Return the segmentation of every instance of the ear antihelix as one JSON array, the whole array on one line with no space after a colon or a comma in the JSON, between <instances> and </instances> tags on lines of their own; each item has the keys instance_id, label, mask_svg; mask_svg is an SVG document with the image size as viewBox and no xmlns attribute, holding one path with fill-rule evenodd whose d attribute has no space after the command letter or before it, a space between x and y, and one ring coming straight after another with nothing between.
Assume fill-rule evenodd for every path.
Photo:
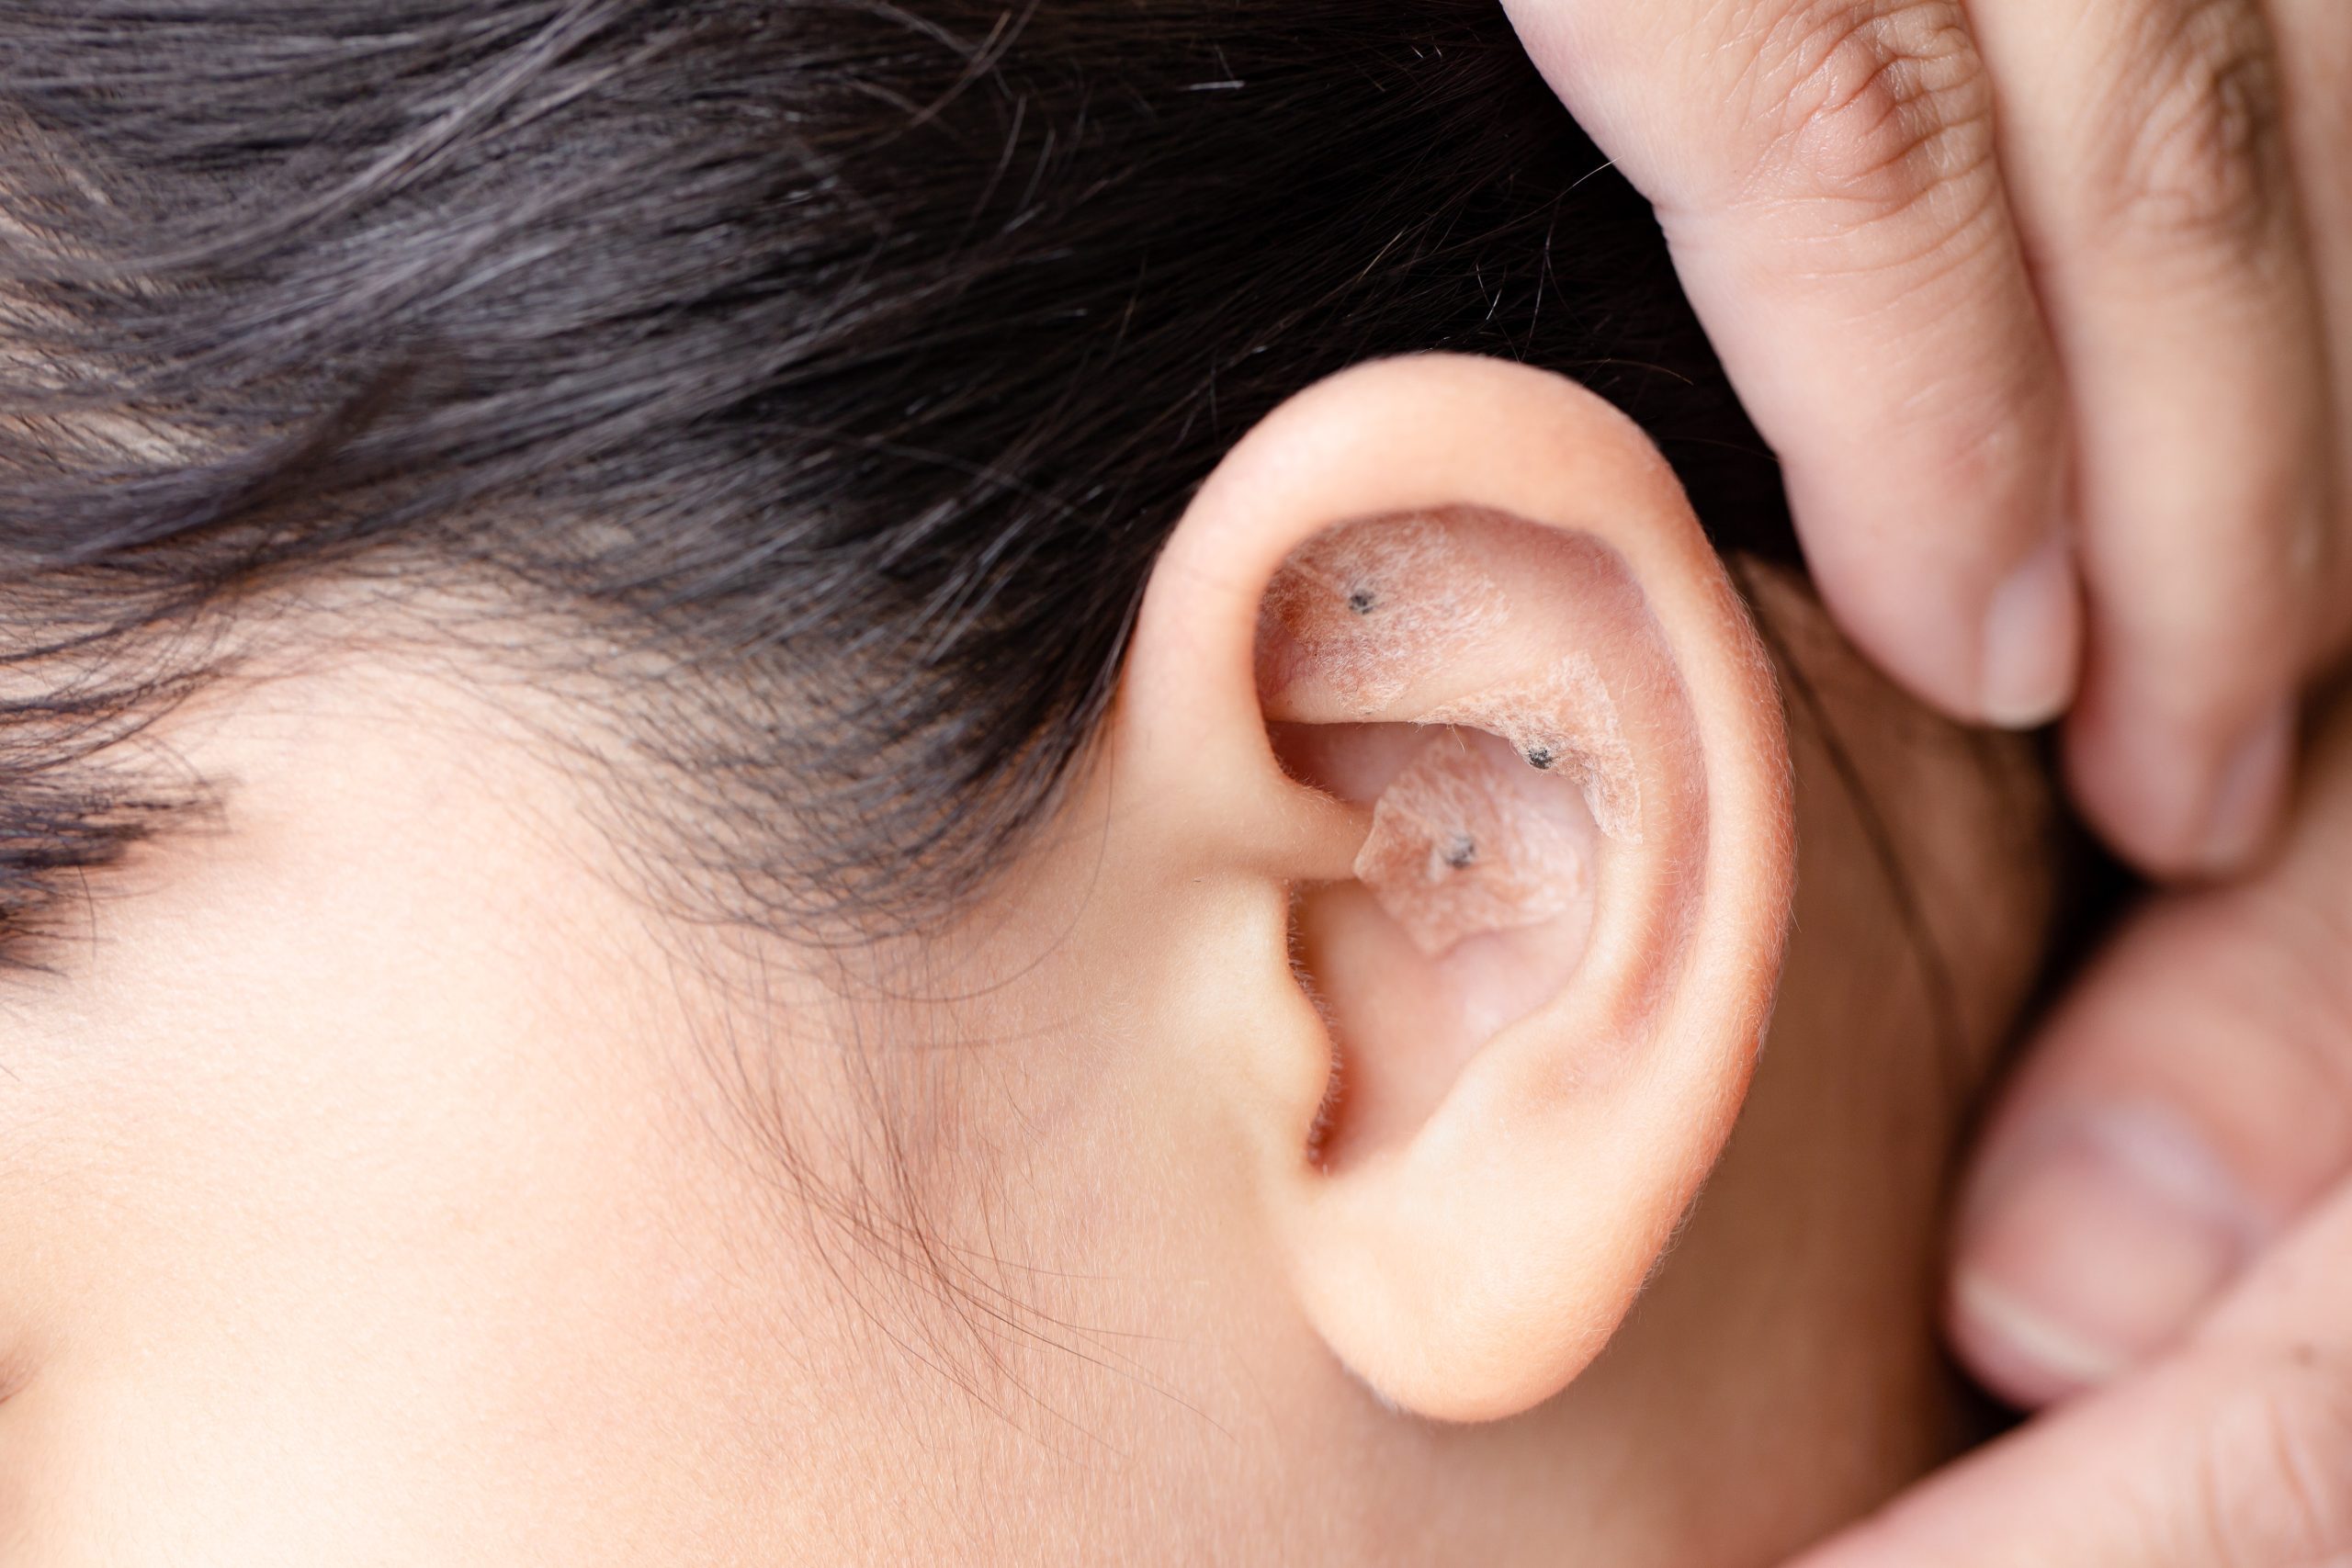
<instances>
[{"instance_id":1,"label":"ear antihelix","mask_svg":"<svg viewBox=\"0 0 2352 1568\"><path fill-rule=\"evenodd\" d=\"M1274 576L1257 630L1260 696L1279 760L1294 780L1359 811L1361 840L1348 877L1295 886L1294 948L1334 1042L1334 1088L1302 1134L1307 1172L1305 1290L1333 1348L1384 1394L1422 1413L1459 1417L1508 1414L1565 1383L1613 1330L1726 1132L1778 948L1778 926L1759 926L1722 987L1704 973L1713 799L1699 712L1673 640L1629 559L1600 537L1466 506L1352 522L1307 541ZM1749 635L1736 611L1702 617L1700 633L1736 641ZM1743 666L1738 700L1770 697Z\"/></svg>"},{"instance_id":2,"label":"ear antihelix","mask_svg":"<svg viewBox=\"0 0 2352 1568\"><path fill-rule=\"evenodd\" d=\"M1367 809L1351 880L1299 891L1299 948L1333 1021L1348 1091L1319 1118L1316 1158L1330 1167L1410 1137L1464 1063L1498 1032L1561 998L1600 936L1616 960L1656 961L1677 935L1652 920L1602 920L1609 890L1649 840L1652 807L1675 796L1645 781L1617 692L1644 705L1644 729L1670 752L1690 737L1655 631L1620 559L1602 546L1507 517L1460 510L1353 523L1312 539L1286 562L1269 591L1259 633L1260 694L1286 767L1301 781Z\"/></svg>"}]
</instances>

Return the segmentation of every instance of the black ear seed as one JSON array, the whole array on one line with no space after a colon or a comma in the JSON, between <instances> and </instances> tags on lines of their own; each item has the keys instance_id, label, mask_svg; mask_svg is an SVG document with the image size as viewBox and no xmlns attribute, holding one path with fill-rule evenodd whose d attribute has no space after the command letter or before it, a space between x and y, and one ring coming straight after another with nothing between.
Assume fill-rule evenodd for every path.
<instances>
[{"instance_id":1,"label":"black ear seed","mask_svg":"<svg viewBox=\"0 0 2352 1568\"><path fill-rule=\"evenodd\" d=\"M1476 842L1467 835L1456 835L1447 848L1442 858L1446 864L1455 870L1465 870L1476 861Z\"/></svg>"},{"instance_id":2,"label":"black ear seed","mask_svg":"<svg viewBox=\"0 0 2352 1568\"><path fill-rule=\"evenodd\" d=\"M1371 590L1359 588L1349 594L1347 602L1349 609L1359 615L1369 615L1376 603L1375 596Z\"/></svg>"},{"instance_id":3,"label":"black ear seed","mask_svg":"<svg viewBox=\"0 0 2352 1568\"><path fill-rule=\"evenodd\" d=\"M1554 750L1550 746L1540 745L1528 749L1524 757L1529 764L1539 771L1549 771L1557 760Z\"/></svg>"}]
</instances>

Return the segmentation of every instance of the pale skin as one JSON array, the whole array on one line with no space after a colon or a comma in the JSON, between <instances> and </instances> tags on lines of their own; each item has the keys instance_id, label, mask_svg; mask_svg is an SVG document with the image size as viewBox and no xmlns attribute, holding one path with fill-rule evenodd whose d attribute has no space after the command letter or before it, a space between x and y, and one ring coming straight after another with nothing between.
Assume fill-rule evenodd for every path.
<instances>
[{"instance_id":1,"label":"pale skin","mask_svg":"<svg viewBox=\"0 0 2352 1568\"><path fill-rule=\"evenodd\" d=\"M12 1563L1440 1561L1771 1563L1877 1504L1961 1440L1932 1330L1937 1219L1958 1106L2021 1005L2049 914L2045 785L2020 745L1969 735L1894 692L1787 579L1756 571L1751 589L1805 697L1785 714L1747 613L1654 451L1598 399L1535 371L1438 357L1363 367L1302 395L1245 439L1190 509L1154 580L1111 726L1062 816L969 918L921 942L822 963L787 937L673 922L635 884L590 780L534 739L566 711L531 685L457 679L429 629L311 608L271 635L298 654L281 678L224 685L170 721L169 743L227 792L218 822L162 841L98 893L49 974L13 981L0 1111L0 1521ZM1343 1072L1396 1088L1385 1120L1310 1158L1334 1041L1291 965L1289 897L1349 879L1369 812L1278 765L1255 660L1261 601L1289 554L1332 524L1461 508L1486 517L1466 547L1521 604L1516 633L1362 711L1291 724L1410 723L1552 649L1600 558L1551 547L1570 531L1613 552L1647 615L1641 660L1656 679L1614 690L1646 795L1638 852L1593 879L1589 955L1524 1017L1464 1037L1434 1074L1412 1040L1341 1028ZM1820 737L1845 736L1964 1001L1940 1013L1861 815ZM1354 985L1331 950L1305 961L1326 992Z\"/></svg>"},{"instance_id":2,"label":"pale skin","mask_svg":"<svg viewBox=\"0 0 2352 1568\"><path fill-rule=\"evenodd\" d=\"M2131 924L2041 1034L1981 1155L1954 1245L1954 1346L1990 1386L2031 1407L2111 1385L2113 1393L1928 1494L1838 1563L2301 1563L2352 1549L2342 1239L2324 1239L2352 1169L2352 942L2346 939L2342 694L2308 695L2341 668L2352 607L2352 11L2331 0L1509 0L1521 37L1581 123L1657 208L1683 280L1752 415L1781 457L1815 576L1840 625L1897 679L1946 711L1998 725L2061 719L2072 802L2121 855L2158 879L2239 886L2161 899ZM2218 1371L2210 1334L2266 1324ZM2248 1408L2277 1440L2215 1444Z\"/></svg>"}]
</instances>

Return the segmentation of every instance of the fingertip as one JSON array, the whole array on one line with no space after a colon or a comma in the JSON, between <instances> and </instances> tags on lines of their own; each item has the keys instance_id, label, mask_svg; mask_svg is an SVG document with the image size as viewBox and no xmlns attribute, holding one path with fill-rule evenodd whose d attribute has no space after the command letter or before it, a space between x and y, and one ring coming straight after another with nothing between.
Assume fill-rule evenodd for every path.
<instances>
[{"instance_id":1,"label":"fingertip","mask_svg":"<svg viewBox=\"0 0 2352 1568\"><path fill-rule=\"evenodd\" d=\"M2037 1410L2106 1382L2122 1368L2114 1350L2091 1341L2052 1319L1992 1278L1964 1268L1953 1277L1945 1309L1947 1337L1954 1354L1976 1382L2001 1401L2018 1409Z\"/></svg>"},{"instance_id":2,"label":"fingertip","mask_svg":"<svg viewBox=\"0 0 2352 1568\"><path fill-rule=\"evenodd\" d=\"M1915 697L1962 723L2023 730L2049 723L2068 708L2077 690L2086 626L2079 572L2064 530L2038 532L2034 507L2012 495L2002 502L1988 495L1892 533L1870 529L1826 493L1826 485L1791 484L1809 568L1826 607L1860 650ZM1987 538L2023 532L2030 540L2015 553L1996 553Z\"/></svg>"},{"instance_id":3,"label":"fingertip","mask_svg":"<svg viewBox=\"0 0 2352 1568\"><path fill-rule=\"evenodd\" d=\"M2069 539L2063 531L2053 534L2025 558L1994 592L1984 613L1981 654L1980 709L1984 720L2001 728L2035 728L2056 718L2073 701L2079 675L2083 634L2081 582Z\"/></svg>"},{"instance_id":4,"label":"fingertip","mask_svg":"<svg viewBox=\"0 0 2352 1568\"><path fill-rule=\"evenodd\" d=\"M1959 722L2017 730L2037 728L2062 716L2077 694L2084 623L2077 572L2063 542L2039 547L2008 576L1979 590L1964 586L1973 574L1932 558L1903 563L1875 558L1860 568L1834 560L1835 544L1809 542L1808 553L1824 603L1848 636L1884 672L1917 698Z\"/></svg>"},{"instance_id":5,"label":"fingertip","mask_svg":"<svg viewBox=\"0 0 2352 1568\"><path fill-rule=\"evenodd\" d=\"M2271 842L2285 814L2292 771L2296 721L2296 705L2287 700L2255 723L2225 756L2215 783L2199 842L2199 868L2209 877L2223 877L2242 872L2256 862Z\"/></svg>"},{"instance_id":6,"label":"fingertip","mask_svg":"<svg viewBox=\"0 0 2352 1568\"><path fill-rule=\"evenodd\" d=\"M2243 1265L2258 1227L2254 1205L2226 1165L2187 1120L2147 1100L2047 1106L1996 1141L1973 1181L1960 1221L1948 1316L1955 1349L1991 1390L2020 1406L2036 1407L2098 1384L2170 1345Z\"/></svg>"},{"instance_id":7,"label":"fingertip","mask_svg":"<svg viewBox=\"0 0 2352 1568\"><path fill-rule=\"evenodd\" d=\"M2066 770L2071 791L2085 817L2113 850L2145 874L2164 881L2222 881L2241 875L2263 863L2279 838L2292 792L2299 708L2291 694L2264 707L2253 720L2221 737L2147 714L2147 705L2126 705L2109 693L2093 693L2076 711L2066 739Z\"/></svg>"},{"instance_id":8,"label":"fingertip","mask_svg":"<svg viewBox=\"0 0 2352 1568\"><path fill-rule=\"evenodd\" d=\"M2082 576L2067 519L2067 459L2058 412L2038 423L2007 409L1997 427L1974 420L1954 420L1933 431L1901 431L1882 446L1880 456L1908 450L1899 502L1882 491L1883 476L1850 451L1836 465L1788 460L1790 492L1809 565L1827 607L1860 649L1915 696L1961 722L2028 729L2051 722L2074 702L2082 672L2086 618Z\"/></svg>"},{"instance_id":9,"label":"fingertip","mask_svg":"<svg viewBox=\"0 0 2352 1568\"><path fill-rule=\"evenodd\" d=\"M2233 733L2211 724L2191 728L2108 673L2093 680L2067 721L2064 778L2075 807L2113 852L2158 882L2222 882L2254 869L2272 850L2284 822L2296 758L2296 706L2283 700Z\"/></svg>"}]
</instances>

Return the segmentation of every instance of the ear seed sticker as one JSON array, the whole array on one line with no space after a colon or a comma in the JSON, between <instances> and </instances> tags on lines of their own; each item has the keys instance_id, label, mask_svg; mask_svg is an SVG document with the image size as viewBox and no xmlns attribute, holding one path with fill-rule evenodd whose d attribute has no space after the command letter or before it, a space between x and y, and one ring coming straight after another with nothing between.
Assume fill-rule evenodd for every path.
<instances>
[{"instance_id":1,"label":"ear seed sticker","mask_svg":"<svg viewBox=\"0 0 2352 1568\"><path fill-rule=\"evenodd\" d=\"M1471 935L1538 924L1566 911L1589 887L1591 829L1576 793L1530 769L1491 735L1440 728L1375 801L1370 831L1354 863L1355 874L1419 952L1431 958L1441 955Z\"/></svg>"},{"instance_id":2,"label":"ear seed sticker","mask_svg":"<svg viewBox=\"0 0 2352 1568\"><path fill-rule=\"evenodd\" d=\"M1641 792L1637 770L1613 700L1589 657L1577 652L1562 659L1543 677L1528 683L1492 690L1438 707L1422 716L1425 722L1474 727L1500 736L1535 772L1556 773L1580 787L1594 822L1611 838L1625 844L1641 843Z\"/></svg>"},{"instance_id":3,"label":"ear seed sticker","mask_svg":"<svg viewBox=\"0 0 2352 1568\"><path fill-rule=\"evenodd\" d=\"M1279 689L1305 676L1325 685L1366 716L1395 701L1415 678L1442 665L1506 617L1505 597L1441 522L1426 516L1351 524L1318 536L1293 553L1269 588L1261 620L1261 684Z\"/></svg>"}]
</instances>

